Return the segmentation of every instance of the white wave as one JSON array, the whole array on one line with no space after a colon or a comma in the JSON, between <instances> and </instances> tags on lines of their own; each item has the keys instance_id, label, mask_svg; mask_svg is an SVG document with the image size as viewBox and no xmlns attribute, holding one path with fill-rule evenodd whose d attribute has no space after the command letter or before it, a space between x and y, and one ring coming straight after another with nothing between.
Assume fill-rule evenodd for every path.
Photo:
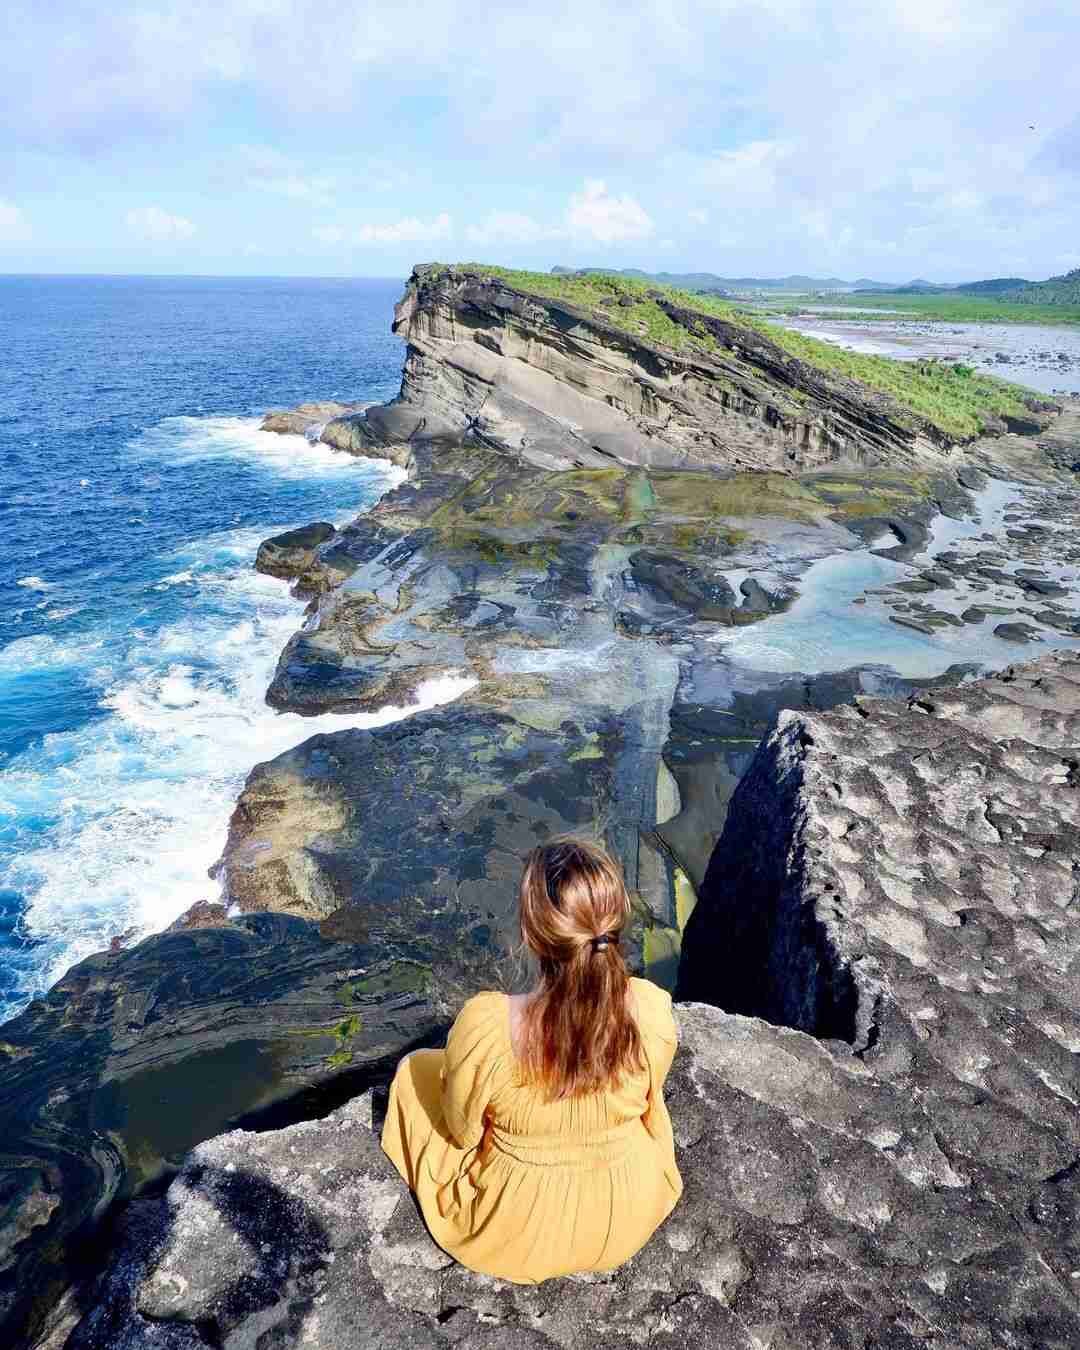
<instances>
[{"instance_id":1,"label":"white wave","mask_svg":"<svg viewBox=\"0 0 1080 1350\"><path fill-rule=\"evenodd\" d=\"M19 925L27 937L37 940L35 982L43 990L81 958L107 947L112 936L132 929L140 937L162 929L199 899L217 899L220 888L206 874L223 850L231 809L250 769L320 732L381 725L454 700L477 682L459 672L443 673L418 687L416 703L368 714L304 717L271 711L264 696L280 650L300 622L303 608L283 583L250 570L254 544L266 530L244 530L202 540L180 552L192 565L175 574L197 587L181 619L160 629L128 628L125 645L98 650L105 716L70 732L48 735L41 746L25 752L0 775L0 812L20 818L51 820L46 834L24 836L19 854L0 873L0 885L23 893L28 901ZM18 640L0 652L0 662L59 664L68 657L88 664L88 653L42 636Z\"/></svg>"},{"instance_id":2,"label":"white wave","mask_svg":"<svg viewBox=\"0 0 1080 1350\"><path fill-rule=\"evenodd\" d=\"M386 472L381 461L363 460L298 434L283 434L259 430L261 418L228 416L190 417L167 418L141 434L138 443L140 449L154 453L175 463L226 458L252 459L268 465L282 477L305 479L313 477L354 476L373 470L381 476Z\"/></svg>"},{"instance_id":3,"label":"white wave","mask_svg":"<svg viewBox=\"0 0 1080 1350\"><path fill-rule=\"evenodd\" d=\"M98 643L86 644L64 643L46 634L36 634L17 639L0 649L0 673L25 673L32 670L74 665L86 661L89 653L102 644Z\"/></svg>"},{"instance_id":4,"label":"white wave","mask_svg":"<svg viewBox=\"0 0 1080 1350\"><path fill-rule=\"evenodd\" d=\"M64 607L64 606L47 609L44 614L44 618L50 622L56 622L69 617L82 611L86 607L82 605L71 605Z\"/></svg>"},{"instance_id":5,"label":"white wave","mask_svg":"<svg viewBox=\"0 0 1080 1350\"><path fill-rule=\"evenodd\" d=\"M34 590L43 591L51 588L51 583L49 583L39 576L32 575L17 580L16 584L20 587Z\"/></svg>"}]
</instances>

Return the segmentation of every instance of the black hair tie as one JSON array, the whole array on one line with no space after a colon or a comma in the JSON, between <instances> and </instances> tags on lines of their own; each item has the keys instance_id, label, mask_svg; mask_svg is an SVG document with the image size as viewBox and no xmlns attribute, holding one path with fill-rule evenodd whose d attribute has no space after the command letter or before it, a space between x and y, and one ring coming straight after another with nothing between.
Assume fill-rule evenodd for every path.
<instances>
[{"instance_id":1,"label":"black hair tie","mask_svg":"<svg viewBox=\"0 0 1080 1350\"><path fill-rule=\"evenodd\" d=\"M604 934L591 939L591 944L594 951L599 952L611 945L612 939L610 935Z\"/></svg>"}]
</instances>

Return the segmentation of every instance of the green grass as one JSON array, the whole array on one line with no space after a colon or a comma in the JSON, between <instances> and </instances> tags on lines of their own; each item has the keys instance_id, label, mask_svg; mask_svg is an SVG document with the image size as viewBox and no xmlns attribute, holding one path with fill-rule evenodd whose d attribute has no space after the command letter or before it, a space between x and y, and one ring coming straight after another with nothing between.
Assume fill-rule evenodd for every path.
<instances>
[{"instance_id":1,"label":"green grass","mask_svg":"<svg viewBox=\"0 0 1080 1350\"><path fill-rule=\"evenodd\" d=\"M601 272L575 275L530 272L464 262L454 268L498 277L511 287L537 296L569 302L615 326L677 351L715 351L720 344L703 326L678 324L657 304L656 294L686 310L759 332L792 356L826 375L854 380L893 399L900 409L926 420L950 439L966 440L978 435L993 417L1024 414L1029 391L965 367L934 361L905 362L852 352L771 324L762 316L714 297L699 295L651 282ZM1002 308L997 302L976 300L968 303ZM436 272L449 270L445 264L432 264Z\"/></svg>"},{"instance_id":2,"label":"green grass","mask_svg":"<svg viewBox=\"0 0 1080 1350\"><path fill-rule=\"evenodd\" d=\"M901 362L880 356L852 352L807 336L756 321L783 349L818 368L856 380L891 397L903 407L926 419L951 439L966 440L979 435L991 417L1025 414L1025 400L1032 392L959 364L955 365L933 360Z\"/></svg>"},{"instance_id":3,"label":"green grass","mask_svg":"<svg viewBox=\"0 0 1080 1350\"><path fill-rule=\"evenodd\" d=\"M871 294L851 294L807 297L805 301L792 301L769 306L770 313L806 313L807 308L827 304L857 309L895 311L900 313L870 313L854 316L872 321L909 317L946 322L998 322L1059 325L1080 323L1080 305L1026 303L998 300L991 297L941 294L918 295L878 292Z\"/></svg>"}]
</instances>

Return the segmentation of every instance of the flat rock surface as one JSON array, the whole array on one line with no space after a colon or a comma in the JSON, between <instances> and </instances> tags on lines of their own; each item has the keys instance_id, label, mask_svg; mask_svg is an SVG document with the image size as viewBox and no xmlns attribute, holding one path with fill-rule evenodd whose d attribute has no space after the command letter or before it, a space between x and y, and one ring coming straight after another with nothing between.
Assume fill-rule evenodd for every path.
<instances>
[{"instance_id":1,"label":"flat rock surface","mask_svg":"<svg viewBox=\"0 0 1080 1350\"><path fill-rule=\"evenodd\" d=\"M418 1347L602 1349L637 1345L662 1350L831 1350L835 1347L1073 1348L1080 1325L1069 1267L1078 1254L1075 1212L1080 1181L1074 1171L1050 1177L998 1175L974 1141L942 1143L932 1104L853 1057L803 1034L697 1004L678 1008L681 1048L666 1090L686 1189L679 1207L636 1257L616 1272L517 1286L473 1274L451 1261L428 1237L413 1200L378 1146L370 1093L323 1119L261 1134L232 1132L196 1148L165 1197L129 1209L115 1260L99 1281L78 1290L57 1310L42 1350L140 1350L144 1347Z\"/></svg>"}]
</instances>

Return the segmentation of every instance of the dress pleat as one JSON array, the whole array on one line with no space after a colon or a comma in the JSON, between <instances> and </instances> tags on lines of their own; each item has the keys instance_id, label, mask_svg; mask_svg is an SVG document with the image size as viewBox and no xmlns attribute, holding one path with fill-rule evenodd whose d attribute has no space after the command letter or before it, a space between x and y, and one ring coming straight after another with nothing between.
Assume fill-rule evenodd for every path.
<instances>
[{"instance_id":1,"label":"dress pleat","mask_svg":"<svg viewBox=\"0 0 1080 1350\"><path fill-rule=\"evenodd\" d=\"M395 1076L382 1137L383 1148L415 1195L432 1236L447 1253L469 1268L518 1283L532 1283L575 1272L613 1269L634 1254L671 1212L683 1191L662 1087L677 1047L670 995L646 980L630 981L647 1065L607 1091L550 1102L521 1074L511 1041L509 1000L502 993L484 992L468 1000L452 1027L445 1050L418 1050L401 1061Z\"/></svg>"}]
</instances>

